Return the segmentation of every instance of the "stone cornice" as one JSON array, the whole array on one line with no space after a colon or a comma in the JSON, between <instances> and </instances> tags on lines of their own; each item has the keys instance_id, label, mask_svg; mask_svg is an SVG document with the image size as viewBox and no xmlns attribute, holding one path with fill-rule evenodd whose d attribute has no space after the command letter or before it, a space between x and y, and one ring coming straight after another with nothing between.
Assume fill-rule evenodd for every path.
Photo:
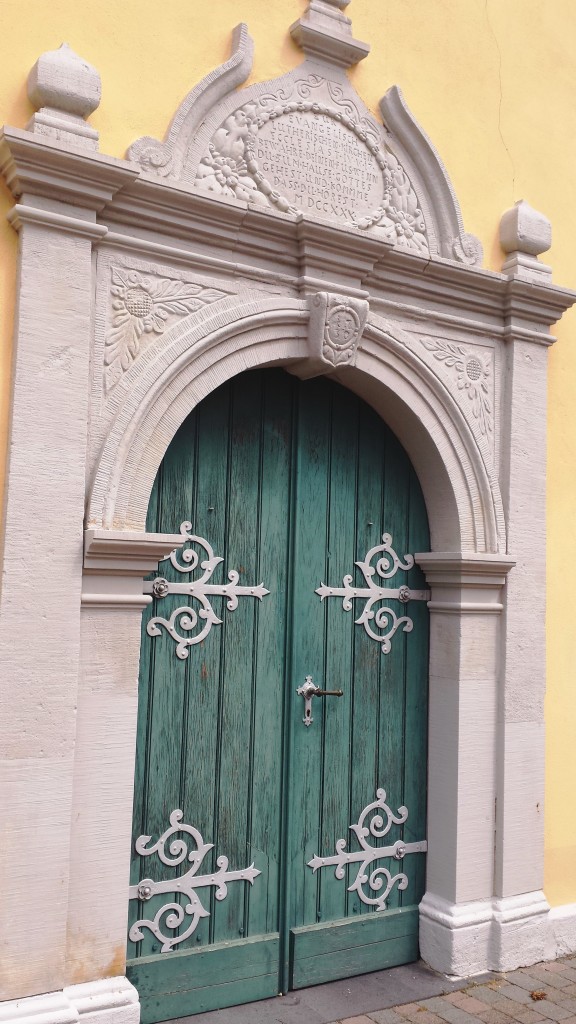
<instances>
[{"instance_id":1,"label":"stone cornice","mask_svg":"<svg viewBox=\"0 0 576 1024\"><path fill-rule=\"evenodd\" d=\"M16 231L20 231L23 225L28 223L55 229L70 234L80 235L97 240L103 239L107 232L106 226L78 217L72 217L52 211L17 203L9 212L7 216L8 221Z\"/></svg>"},{"instance_id":2,"label":"stone cornice","mask_svg":"<svg viewBox=\"0 0 576 1024\"><path fill-rule=\"evenodd\" d=\"M303 214L297 217L249 205L245 202L199 192L190 185L144 173L126 161L109 158L92 151L68 148L59 142L7 127L0 136L0 169L17 199L24 194L30 208L36 196L98 213L100 223L122 237L122 248L162 246L163 255L210 265L214 271L272 282L306 293L321 289L347 289L359 298L369 292L376 308L379 303L394 303L418 312L455 316L463 322L476 319L512 339L521 337L548 345L554 340L547 330L576 299L576 292L544 282L523 280L438 257L426 258L401 250L367 232ZM73 225L60 222L61 230L70 230Z\"/></svg>"},{"instance_id":3,"label":"stone cornice","mask_svg":"<svg viewBox=\"0 0 576 1024\"><path fill-rule=\"evenodd\" d=\"M91 150L73 149L55 140L39 136L27 131L6 127L0 133L0 171L16 199L27 193L97 211L101 211L117 191L138 175L138 171L127 162L102 155Z\"/></svg>"}]
</instances>

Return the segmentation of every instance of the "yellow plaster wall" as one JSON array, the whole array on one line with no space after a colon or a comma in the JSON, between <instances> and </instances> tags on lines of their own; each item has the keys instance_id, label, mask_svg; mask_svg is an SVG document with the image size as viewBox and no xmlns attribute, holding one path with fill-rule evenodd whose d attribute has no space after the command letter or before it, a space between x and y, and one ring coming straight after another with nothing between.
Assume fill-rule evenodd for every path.
<instances>
[{"instance_id":1,"label":"yellow plaster wall","mask_svg":"<svg viewBox=\"0 0 576 1024\"><path fill-rule=\"evenodd\" d=\"M484 245L487 266L498 269L502 258L496 238L500 214L522 197L551 218L555 242L549 256L556 282L576 287L576 56L576 4L569 0L356 0L350 6L356 36L371 42L372 55L351 74L359 92L376 113L378 100L391 83L400 83L410 107L441 153L459 197L467 230L477 233ZM174 0L26 0L1 0L3 46L0 64L0 121L23 128L31 112L26 98L25 78L39 54L65 41L99 68L103 82L103 103L90 121L101 133L101 151L121 157L132 140L144 134L161 137L180 100L202 76L228 56L231 27L241 18L247 21L256 44L253 80L274 77L298 63L301 55L288 38L287 27L305 8L304 0L213 0L213 4ZM550 351L548 513L548 639L546 869L546 894L553 904L576 901L576 686L576 632L572 620L571 568L576 562L576 419L573 408L576 385L576 312L568 313L557 330L559 344ZM11 200L0 189L0 492L7 434L16 240L3 218Z\"/></svg>"}]
</instances>

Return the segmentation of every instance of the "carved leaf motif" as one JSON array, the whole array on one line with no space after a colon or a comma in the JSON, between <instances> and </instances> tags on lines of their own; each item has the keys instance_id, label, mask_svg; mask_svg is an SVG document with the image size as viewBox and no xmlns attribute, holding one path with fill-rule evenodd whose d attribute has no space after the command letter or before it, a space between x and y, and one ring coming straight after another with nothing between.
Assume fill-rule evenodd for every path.
<instances>
[{"instance_id":1,"label":"carved leaf motif","mask_svg":"<svg viewBox=\"0 0 576 1024\"><path fill-rule=\"evenodd\" d=\"M468 350L454 343L436 339L423 340L424 347L456 375L457 389L467 394L471 404L471 411L484 437L493 432L492 407L490 400L491 358L476 351Z\"/></svg>"},{"instance_id":2,"label":"carved leaf motif","mask_svg":"<svg viewBox=\"0 0 576 1024\"><path fill-rule=\"evenodd\" d=\"M144 274L129 269L113 267L111 277L112 323L105 341L105 384L107 392L112 389L124 372L128 370L140 352L142 335L147 333L162 334L171 318L185 316L225 296L226 292L199 284Z\"/></svg>"}]
</instances>

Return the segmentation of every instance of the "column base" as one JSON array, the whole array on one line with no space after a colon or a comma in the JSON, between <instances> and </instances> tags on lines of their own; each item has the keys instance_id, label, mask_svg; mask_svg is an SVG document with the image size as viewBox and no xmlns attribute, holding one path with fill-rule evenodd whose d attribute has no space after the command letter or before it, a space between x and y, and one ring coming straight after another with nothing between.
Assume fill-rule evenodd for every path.
<instances>
[{"instance_id":1,"label":"column base","mask_svg":"<svg viewBox=\"0 0 576 1024\"><path fill-rule=\"evenodd\" d=\"M476 901L458 905L431 894L425 894L420 905L420 953L425 962L435 970L444 974L461 977L471 976L488 970L490 935L492 919L492 900Z\"/></svg>"},{"instance_id":2,"label":"column base","mask_svg":"<svg viewBox=\"0 0 576 1024\"><path fill-rule=\"evenodd\" d=\"M67 987L58 992L48 993L0 1003L0 1024L85 1024L139 1024L140 1016L139 996L136 990L126 978L122 976Z\"/></svg>"},{"instance_id":3,"label":"column base","mask_svg":"<svg viewBox=\"0 0 576 1024\"><path fill-rule=\"evenodd\" d=\"M493 921L491 951L491 969L498 971L512 970L520 967L532 965L545 959L550 909L542 890L529 893L493 900Z\"/></svg>"},{"instance_id":4,"label":"column base","mask_svg":"<svg viewBox=\"0 0 576 1024\"><path fill-rule=\"evenodd\" d=\"M506 971L540 962L549 955L552 943L549 936L551 924L549 906L542 892L538 891L511 897L455 904L431 894L425 895L420 906L420 948L422 958L435 970L448 975L466 977L489 971ZM576 936L576 920L574 930Z\"/></svg>"}]
</instances>

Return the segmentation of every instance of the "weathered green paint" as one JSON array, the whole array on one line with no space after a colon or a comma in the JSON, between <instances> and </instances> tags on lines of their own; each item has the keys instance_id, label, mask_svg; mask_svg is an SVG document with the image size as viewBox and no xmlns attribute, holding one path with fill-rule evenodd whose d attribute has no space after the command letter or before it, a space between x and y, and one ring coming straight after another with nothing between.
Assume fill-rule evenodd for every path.
<instances>
[{"instance_id":1,"label":"weathered green paint","mask_svg":"<svg viewBox=\"0 0 576 1024\"><path fill-rule=\"evenodd\" d=\"M429 548L426 514L418 482L401 446L375 413L344 388L324 379L301 383L278 369L246 373L216 391L184 422L164 458L150 501L148 529L172 533L187 519L224 559L212 580L223 583L230 568L239 570L241 584L262 583L271 591L261 602L241 597L236 611L228 612L221 597L213 603L222 620L183 662L176 657L174 642L166 633L151 639L144 630L152 613L167 617L183 600L175 594L155 603L144 615L133 834L157 837L168 827L170 811L178 807L214 848L202 865L202 873L216 868L216 857L227 855L231 870L254 864L261 872L252 885L233 881L221 903L204 888L199 894L210 915L176 951L162 954L149 931L138 945L129 944L129 974L142 996L144 1024L272 995L280 991L409 961L417 956L417 905L424 891L425 856L411 854L400 867L410 877L407 891L393 890L386 912L376 912L346 890L358 871L349 867L347 880L337 880L331 867L312 873L308 860L335 853L338 838L356 844L349 828L383 785L393 810L405 802L410 815L402 836L409 841L425 838L428 613L424 603L410 603L414 632L395 634L389 655L355 623L363 604L346 613L339 598L321 601L314 591L322 582L335 587L388 531L399 554ZM328 689L343 689L344 697L313 700L313 726L303 726L304 701L295 691L308 675ZM131 880L170 878L170 867L133 853ZM130 921L153 916L172 896L130 906ZM399 578L416 589L425 586L418 568ZM183 579L166 561L160 571L169 579ZM395 825L385 842L394 842L402 833Z\"/></svg>"}]
</instances>

